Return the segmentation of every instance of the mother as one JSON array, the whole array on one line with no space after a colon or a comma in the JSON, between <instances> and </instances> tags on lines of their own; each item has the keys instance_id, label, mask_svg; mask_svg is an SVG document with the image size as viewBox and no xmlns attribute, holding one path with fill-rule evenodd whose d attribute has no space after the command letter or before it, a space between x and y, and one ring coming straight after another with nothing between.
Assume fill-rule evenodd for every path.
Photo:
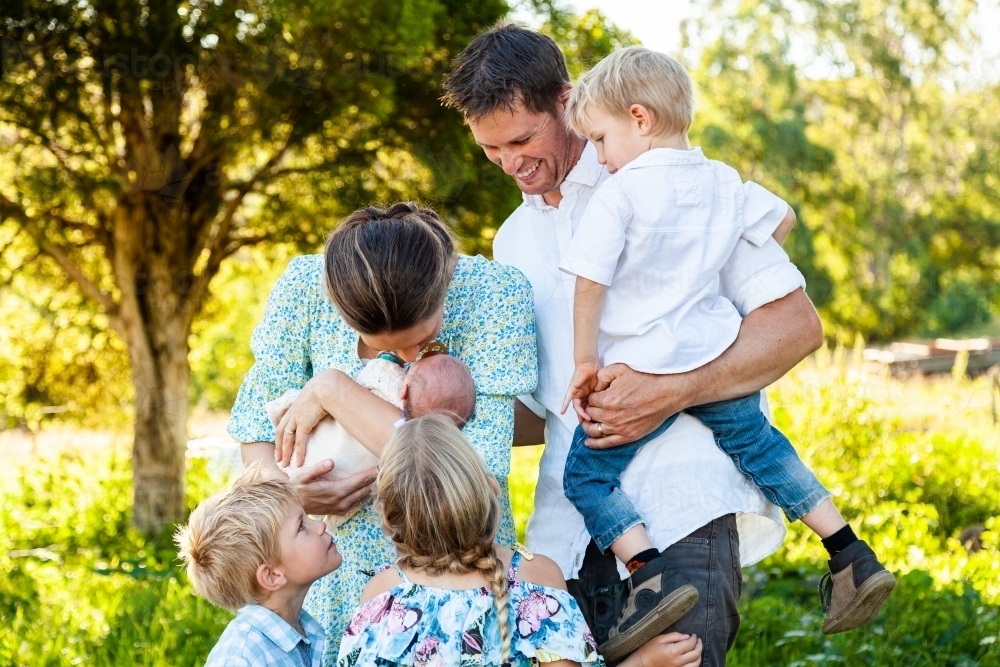
<instances>
[{"instance_id":1,"label":"mother","mask_svg":"<svg viewBox=\"0 0 1000 667\"><path fill-rule=\"evenodd\" d=\"M275 449L289 451L291 436L302 442L321 417L330 414L370 450L378 451L387 443L400 416L398 410L357 385L352 378L367 359L386 349L411 362L431 341L439 341L470 367L477 389L476 413L463 430L502 487L503 515L498 541L508 545L515 537L507 487L514 418L514 396L534 390L537 373L533 302L529 283L518 270L478 257L457 256L452 234L433 211L400 202L386 209L369 207L350 214L329 237L324 254L294 258L271 292L263 318L251 338L255 363L244 380L232 412L229 434L242 444L244 463L275 460ZM320 477L331 468L324 462L295 475L307 511L314 514L339 513L359 503L367 504L351 519L332 531L345 565L313 586L304 606L326 628L328 639L324 664L334 664L343 631L372 569L395 558L391 542L382 535L380 518L367 500L374 470L334 483ZM264 404L291 388L303 388L276 433L265 413Z\"/></svg>"}]
</instances>

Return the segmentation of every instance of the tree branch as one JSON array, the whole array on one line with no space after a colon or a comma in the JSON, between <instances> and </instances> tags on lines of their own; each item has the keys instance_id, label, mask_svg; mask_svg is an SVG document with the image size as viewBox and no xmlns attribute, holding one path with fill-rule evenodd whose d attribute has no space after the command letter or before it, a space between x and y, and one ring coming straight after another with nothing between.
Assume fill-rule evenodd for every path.
<instances>
[{"instance_id":1,"label":"tree branch","mask_svg":"<svg viewBox=\"0 0 1000 667\"><path fill-rule=\"evenodd\" d=\"M256 177L250 181L239 183L234 183L233 187L239 188L249 183L253 186L259 183L266 183L287 175L311 173L317 171L340 164L339 160L325 160L325 161L306 167L292 167L274 171L262 178Z\"/></svg>"},{"instance_id":2,"label":"tree branch","mask_svg":"<svg viewBox=\"0 0 1000 667\"><path fill-rule=\"evenodd\" d=\"M0 212L6 212L22 221L25 228L33 238L39 250L54 260L63 270L71 280L77 284L84 293L92 299L110 316L115 316L117 312L117 306L108 294L103 293L100 289L69 257L66 251L56 244L46 239L33 218L26 213L23 208L0 193Z\"/></svg>"},{"instance_id":3,"label":"tree branch","mask_svg":"<svg viewBox=\"0 0 1000 667\"><path fill-rule=\"evenodd\" d=\"M71 168L67 160L71 154L68 150L58 145L56 141L42 133L41 131L15 119L8 119L5 121L28 132L33 136L41 140L44 148L52 155L56 158L63 170L77 186L85 196L85 201L92 202L92 194L90 189L76 171Z\"/></svg>"}]
</instances>

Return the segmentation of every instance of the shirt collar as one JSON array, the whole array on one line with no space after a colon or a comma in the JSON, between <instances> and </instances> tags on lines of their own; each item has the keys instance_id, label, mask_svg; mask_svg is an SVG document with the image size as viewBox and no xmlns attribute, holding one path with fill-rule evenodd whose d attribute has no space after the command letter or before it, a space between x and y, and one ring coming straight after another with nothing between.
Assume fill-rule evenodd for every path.
<instances>
[{"instance_id":1,"label":"shirt collar","mask_svg":"<svg viewBox=\"0 0 1000 667\"><path fill-rule=\"evenodd\" d=\"M643 153L620 169L617 174L631 169L653 166L671 166L700 164L707 161L700 146L687 150L681 150L669 148L654 148Z\"/></svg>"},{"instance_id":2,"label":"shirt collar","mask_svg":"<svg viewBox=\"0 0 1000 667\"><path fill-rule=\"evenodd\" d=\"M566 182L593 188L599 183L605 168L599 163L596 148L588 140L577 162L560 185L560 189ZM522 194L524 203L531 208L538 209L552 208L544 200L542 195L534 195Z\"/></svg>"},{"instance_id":3,"label":"shirt collar","mask_svg":"<svg viewBox=\"0 0 1000 667\"><path fill-rule=\"evenodd\" d=\"M304 610L300 613L299 622L307 636L303 636L276 613L260 605L249 605L238 610L238 616L260 632L276 645L284 652L289 653L301 642L311 645L318 640L322 640L324 636L324 629Z\"/></svg>"}]
</instances>

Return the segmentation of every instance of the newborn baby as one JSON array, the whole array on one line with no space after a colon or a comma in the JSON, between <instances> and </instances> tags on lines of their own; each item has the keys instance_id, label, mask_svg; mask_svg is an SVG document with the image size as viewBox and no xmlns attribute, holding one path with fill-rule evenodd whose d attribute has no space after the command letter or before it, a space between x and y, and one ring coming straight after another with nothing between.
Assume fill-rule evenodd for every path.
<instances>
[{"instance_id":1,"label":"newborn baby","mask_svg":"<svg viewBox=\"0 0 1000 667\"><path fill-rule=\"evenodd\" d=\"M458 359L443 353L425 357L411 364L408 371L395 362L381 357L369 361L354 379L363 387L400 409L404 419L411 419L434 413L446 414L461 429L474 412L476 394L474 382L468 367ZM331 458L336 465L325 477L331 480L343 479L377 465L379 458L355 439L337 422L330 417L324 417L307 438L303 468ZM284 413L300 392L294 388L264 406L269 418L276 427ZM330 529L342 523L355 513L357 508L346 514L325 516ZM284 470L289 473L297 469L294 453L292 461Z\"/></svg>"}]
</instances>

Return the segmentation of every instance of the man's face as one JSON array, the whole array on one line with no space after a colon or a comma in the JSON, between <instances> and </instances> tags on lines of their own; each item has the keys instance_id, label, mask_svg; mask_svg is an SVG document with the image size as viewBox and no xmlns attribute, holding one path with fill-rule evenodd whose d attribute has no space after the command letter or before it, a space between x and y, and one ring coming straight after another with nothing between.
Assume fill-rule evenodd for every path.
<instances>
[{"instance_id":1,"label":"man's face","mask_svg":"<svg viewBox=\"0 0 1000 667\"><path fill-rule=\"evenodd\" d=\"M580 139L571 133L561 119L565 104L561 101L557 108L557 114L530 112L520 102L516 102L511 109L502 108L476 121L469 120L469 126L478 144L482 146L488 158L513 177L520 190L526 194L541 195L557 190L577 159Z\"/></svg>"}]
</instances>

